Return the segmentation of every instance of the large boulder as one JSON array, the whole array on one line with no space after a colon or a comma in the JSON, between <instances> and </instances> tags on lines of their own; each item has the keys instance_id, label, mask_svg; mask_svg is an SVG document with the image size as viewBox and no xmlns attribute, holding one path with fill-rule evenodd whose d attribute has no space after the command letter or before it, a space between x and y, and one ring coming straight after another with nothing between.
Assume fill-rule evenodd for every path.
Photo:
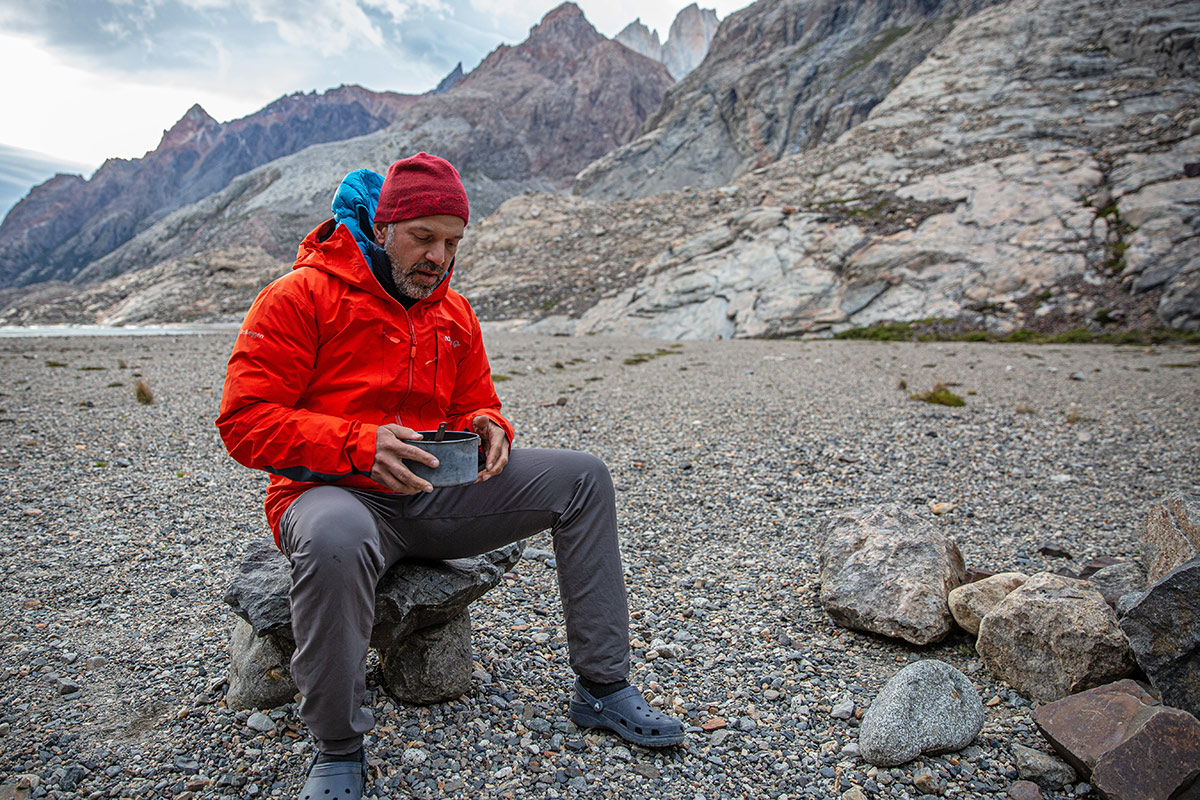
<instances>
[{"instance_id":1,"label":"large boulder","mask_svg":"<svg viewBox=\"0 0 1200 800\"><path fill-rule=\"evenodd\" d=\"M925 753L934 754L960 750L968 746L979 732L985 720L985 712L978 693L969 679L954 667L937 660L922 660L907 665L888 681L863 716L859 734L860 753L865 761L878 766L891 766L906 763Z\"/></svg>"},{"instance_id":2,"label":"large boulder","mask_svg":"<svg viewBox=\"0 0 1200 800\"><path fill-rule=\"evenodd\" d=\"M1143 524L1140 536L1149 582L1154 584L1173 569L1200 554L1200 497L1183 493L1176 493L1169 496L1149 513Z\"/></svg>"},{"instance_id":3,"label":"large boulder","mask_svg":"<svg viewBox=\"0 0 1200 800\"><path fill-rule=\"evenodd\" d=\"M1200 556L1176 567L1150 588L1120 619L1121 628L1128 637L1136 661L1167 704L1178 707L1200 717Z\"/></svg>"},{"instance_id":4,"label":"large boulder","mask_svg":"<svg viewBox=\"0 0 1200 800\"><path fill-rule=\"evenodd\" d=\"M948 604L952 615L960 627L977 636L981 619L1013 590L1022 585L1028 580L1028 576L1019 572L1008 572L995 574L955 588L948 594Z\"/></svg>"},{"instance_id":5,"label":"large boulder","mask_svg":"<svg viewBox=\"0 0 1200 800\"><path fill-rule=\"evenodd\" d=\"M1085 581L1046 573L1038 573L1008 595L981 620L976 650L993 676L1010 684L1024 695L1042 701L1050 701L1122 678L1132 671L1134 664L1127 637L1122 631L1115 614L1098 591Z\"/></svg>"},{"instance_id":6,"label":"large boulder","mask_svg":"<svg viewBox=\"0 0 1200 800\"><path fill-rule=\"evenodd\" d=\"M1067 761L1108 800L1155 800L1196 796L1186 793L1189 787L1195 789L1200 770L1200 721L1185 711L1164 706L1134 680L1122 680L1037 707L1034 718L1038 728L1059 754Z\"/></svg>"},{"instance_id":7,"label":"large boulder","mask_svg":"<svg viewBox=\"0 0 1200 800\"><path fill-rule=\"evenodd\" d=\"M820 602L836 623L845 627L900 638L919 646L942 639L951 629L953 621L946 600L948 593L963 582L966 575L962 556L955 542L927 520L896 506L849 510L833 518L826 527L820 550Z\"/></svg>"},{"instance_id":8,"label":"large boulder","mask_svg":"<svg viewBox=\"0 0 1200 800\"><path fill-rule=\"evenodd\" d=\"M460 696L469 689L471 672L469 604L496 585L521 556L524 542L506 546L477 557L436 562L401 562L390 568L377 585L375 616L370 644L380 652L384 687L395 697L405 703L428 704ZM290 613L290 570L287 558L268 542L256 542L249 550L224 599L241 619L235 626L231 646L230 680L227 701L240 708L270 708L289 702L297 691L288 666L295 646Z\"/></svg>"}]
</instances>

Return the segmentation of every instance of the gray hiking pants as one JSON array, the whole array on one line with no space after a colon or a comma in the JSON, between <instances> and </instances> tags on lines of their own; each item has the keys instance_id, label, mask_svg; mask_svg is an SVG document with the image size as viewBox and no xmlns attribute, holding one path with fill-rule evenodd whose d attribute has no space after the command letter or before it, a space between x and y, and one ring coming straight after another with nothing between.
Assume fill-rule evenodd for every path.
<instances>
[{"instance_id":1,"label":"gray hiking pants","mask_svg":"<svg viewBox=\"0 0 1200 800\"><path fill-rule=\"evenodd\" d=\"M486 482L413 495L378 493L329 485L309 489L289 507L281 519L280 545L290 560L292 625L297 647L290 666L303 700L299 710L322 753L353 753L374 724L373 714L362 706L365 690L365 666L373 620L375 584L392 564L403 558L442 559L477 555L547 529L551 531L572 670L595 682L613 682L627 678L629 667L628 606L618 548L614 491L605 463L588 454L564 450L513 449L504 472Z\"/></svg>"}]
</instances>

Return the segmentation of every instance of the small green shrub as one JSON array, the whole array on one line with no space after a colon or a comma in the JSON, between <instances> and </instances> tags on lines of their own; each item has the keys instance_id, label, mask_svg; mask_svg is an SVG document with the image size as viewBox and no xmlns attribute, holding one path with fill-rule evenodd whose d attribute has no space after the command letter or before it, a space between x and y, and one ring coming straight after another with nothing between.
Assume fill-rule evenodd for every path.
<instances>
[{"instance_id":1,"label":"small green shrub","mask_svg":"<svg viewBox=\"0 0 1200 800\"><path fill-rule=\"evenodd\" d=\"M930 391L922 393L915 393L910 395L910 399L919 400L932 404L937 404L946 406L957 407L965 405L965 401L960 397L954 393L944 384L939 382L935 384Z\"/></svg>"}]
</instances>

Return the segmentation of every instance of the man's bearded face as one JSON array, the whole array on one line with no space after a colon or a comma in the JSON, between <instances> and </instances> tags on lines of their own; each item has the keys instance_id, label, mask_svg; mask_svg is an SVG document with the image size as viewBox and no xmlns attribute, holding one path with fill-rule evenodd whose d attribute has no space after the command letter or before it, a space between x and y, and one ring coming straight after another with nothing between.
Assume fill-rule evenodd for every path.
<instances>
[{"instance_id":1,"label":"man's bearded face","mask_svg":"<svg viewBox=\"0 0 1200 800\"><path fill-rule=\"evenodd\" d=\"M466 225L460 217L449 215L438 215L407 220L375 227L376 239L383 246L389 257L395 283L401 293L414 299L422 299L429 296L443 278L451 265Z\"/></svg>"}]
</instances>

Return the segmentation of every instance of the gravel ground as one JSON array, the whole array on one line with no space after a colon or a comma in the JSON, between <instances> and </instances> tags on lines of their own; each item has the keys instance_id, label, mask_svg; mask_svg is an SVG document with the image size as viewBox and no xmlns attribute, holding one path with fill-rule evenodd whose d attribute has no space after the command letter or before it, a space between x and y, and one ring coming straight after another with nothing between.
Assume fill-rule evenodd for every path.
<instances>
[{"instance_id":1,"label":"gravel ground","mask_svg":"<svg viewBox=\"0 0 1200 800\"><path fill-rule=\"evenodd\" d=\"M817 604L816 536L826 515L853 505L895 502L920 510L955 535L969 566L1026 572L1075 565L1094 555L1136 556L1136 528L1152 503L1174 489L1200 490L1199 348L744 341L668 343L642 340L540 338L495 334L489 339L499 390L524 446L572 446L602 455L615 475L632 609L636 683L692 726L685 746L662 753L627 747L610 735L583 734L564 718L570 680L551 559L536 552L473 608L476 671L472 691L457 702L418 709L388 701L372 676L369 700L380 722L369 748L377 797L590 798L701 798L916 797L981 797L1004 792L1016 777L1011 744L1045 747L1032 725L1030 703L987 675L965 634L923 649L835 628ZM270 712L270 723L222 704L232 615L220 598L249 541L268 534L260 511L265 478L227 458L213 427L232 332L206 335L0 339L0 461L3 465L0 621L0 783L36 775L36 796L98 798L292 797L311 755L293 705ZM972 676L988 706L987 723L974 745L960 753L876 771L855 756L857 718L831 717L831 707L852 699L859 712L901 665L926 656L942 659ZM939 381L949 384L967 403L952 409L909 399ZM1045 539L1064 544L1073 560L1038 555ZM134 400L139 376L155 393L153 405ZM935 501L957 504L950 514L931 515ZM1047 796L1087 794L1086 783ZM545 534L529 546L548 550Z\"/></svg>"}]
</instances>

